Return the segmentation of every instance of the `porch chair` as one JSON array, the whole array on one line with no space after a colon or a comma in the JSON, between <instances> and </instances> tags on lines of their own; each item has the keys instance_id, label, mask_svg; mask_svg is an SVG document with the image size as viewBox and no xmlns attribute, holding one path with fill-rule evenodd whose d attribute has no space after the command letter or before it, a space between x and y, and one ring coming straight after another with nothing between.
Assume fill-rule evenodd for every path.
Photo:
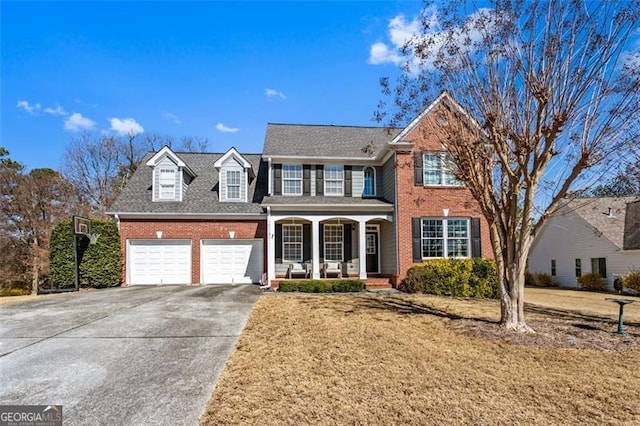
<instances>
[{"instance_id":1,"label":"porch chair","mask_svg":"<svg viewBox=\"0 0 640 426\"><path fill-rule=\"evenodd\" d=\"M306 269L306 264L294 263L293 263L289 265L289 267L287 273L288 278L291 279L295 277L298 277L307 278L308 274L307 267Z\"/></svg>"},{"instance_id":2,"label":"porch chair","mask_svg":"<svg viewBox=\"0 0 640 426\"><path fill-rule=\"evenodd\" d=\"M342 275L341 262L327 262L323 264L322 270L322 274L325 279L329 275L336 275L337 278L342 278Z\"/></svg>"}]
</instances>

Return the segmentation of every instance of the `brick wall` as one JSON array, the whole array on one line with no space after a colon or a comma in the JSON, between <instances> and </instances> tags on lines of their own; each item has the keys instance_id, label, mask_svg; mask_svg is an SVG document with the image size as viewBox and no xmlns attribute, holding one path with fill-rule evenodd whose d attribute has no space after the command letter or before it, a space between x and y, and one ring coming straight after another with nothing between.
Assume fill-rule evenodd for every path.
<instances>
[{"instance_id":1,"label":"brick wall","mask_svg":"<svg viewBox=\"0 0 640 426\"><path fill-rule=\"evenodd\" d=\"M235 239L263 239L264 252L263 257L264 271L266 271L266 220L254 221L214 221L192 220L160 220L156 221L121 219L120 224L120 235L123 264L122 282L126 283L126 241L130 239L157 239L157 231L163 231L162 239L187 239L192 241L192 283L200 283L200 245L202 239L229 239L229 231L235 231Z\"/></svg>"},{"instance_id":2,"label":"brick wall","mask_svg":"<svg viewBox=\"0 0 640 426\"><path fill-rule=\"evenodd\" d=\"M400 280L404 279L409 268L414 265L412 253L412 217L444 217L443 209L449 209L448 217L481 217L481 243L482 257L493 258L493 252L490 241L488 224L482 215L479 205L474 199L468 189L460 187L414 186L414 152L423 151L443 151L441 142L444 135L437 133L440 126L436 126L435 118L438 113L437 109L433 114L428 115L405 139L414 143L412 152L398 152L396 158L397 184L397 199L398 243L399 276Z\"/></svg>"}]
</instances>

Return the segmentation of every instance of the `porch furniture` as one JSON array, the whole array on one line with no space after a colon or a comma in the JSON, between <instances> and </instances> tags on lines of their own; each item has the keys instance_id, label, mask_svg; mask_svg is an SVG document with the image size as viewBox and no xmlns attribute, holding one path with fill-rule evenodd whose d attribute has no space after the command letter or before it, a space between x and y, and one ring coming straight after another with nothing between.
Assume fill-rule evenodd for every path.
<instances>
[{"instance_id":1,"label":"porch furniture","mask_svg":"<svg viewBox=\"0 0 640 426\"><path fill-rule=\"evenodd\" d=\"M329 275L333 276L334 275L338 278L342 278L342 275L341 262L327 262L323 264L322 269L322 276L326 279Z\"/></svg>"},{"instance_id":2,"label":"porch furniture","mask_svg":"<svg viewBox=\"0 0 640 426\"><path fill-rule=\"evenodd\" d=\"M287 273L288 278L291 279L295 277L307 278L308 274L308 271L306 265L307 264L293 263L289 265L289 267Z\"/></svg>"}]
</instances>

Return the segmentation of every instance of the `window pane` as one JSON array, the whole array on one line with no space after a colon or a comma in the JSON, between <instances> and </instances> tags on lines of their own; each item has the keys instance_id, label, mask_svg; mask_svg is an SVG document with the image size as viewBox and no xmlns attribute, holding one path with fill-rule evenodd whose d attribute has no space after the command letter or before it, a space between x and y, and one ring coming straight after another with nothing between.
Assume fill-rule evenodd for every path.
<instances>
[{"instance_id":1,"label":"window pane","mask_svg":"<svg viewBox=\"0 0 640 426\"><path fill-rule=\"evenodd\" d=\"M468 221L465 219L455 219L451 220L448 220L448 237L456 237L463 238L461 237L468 238Z\"/></svg>"},{"instance_id":2,"label":"window pane","mask_svg":"<svg viewBox=\"0 0 640 426\"><path fill-rule=\"evenodd\" d=\"M325 195L343 195L343 166L339 165L327 165L324 167L325 177L324 175L325 191Z\"/></svg>"},{"instance_id":3,"label":"window pane","mask_svg":"<svg viewBox=\"0 0 640 426\"><path fill-rule=\"evenodd\" d=\"M302 233L302 225L290 225L284 224L282 227L283 259L283 260L287 261L302 262L302 244L303 240Z\"/></svg>"},{"instance_id":4,"label":"window pane","mask_svg":"<svg viewBox=\"0 0 640 426\"><path fill-rule=\"evenodd\" d=\"M326 224L324 227L324 245L325 251L324 256L325 260L343 261L343 226L338 224Z\"/></svg>"},{"instance_id":5,"label":"window pane","mask_svg":"<svg viewBox=\"0 0 640 426\"><path fill-rule=\"evenodd\" d=\"M575 259L575 275L576 277L580 277L582 275L581 264L581 259Z\"/></svg>"},{"instance_id":6,"label":"window pane","mask_svg":"<svg viewBox=\"0 0 640 426\"><path fill-rule=\"evenodd\" d=\"M176 169L162 169L161 167L159 177L159 186L160 184L159 198L166 199L175 199L175 183L176 175L175 177Z\"/></svg>"},{"instance_id":7,"label":"window pane","mask_svg":"<svg viewBox=\"0 0 640 426\"><path fill-rule=\"evenodd\" d=\"M443 220L432 220L424 219L423 222L423 238L443 238Z\"/></svg>"},{"instance_id":8,"label":"window pane","mask_svg":"<svg viewBox=\"0 0 640 426\"><path fill-rule=\"evenodd\" d=\"M470 253L469 224L469 219L422 219L422 250L424 258L437 257L469 257Z\"/></svg>"},{"instance_id":9,"label":"window pane","mask_svg":"<svg viewBox=\"0 0 640 426\"><path fill-rule=\"evenodd\" d=\"M227 199L240 199L240 189L241 171L237 170L226 170L226 183L227 191L226 195Z\"/></svg>"},{"instance_id":10,"label":"window pane","mask_svg":"<svg viewBox=\"0 0 640 426\"><path fill-rule=\"evenodd\" d=\"M364 170L364 184L363 195L367 196L371 196L375 195L375 173L372 167L366 167Z\"/></svg>"},{"instance_id":11,"label":"window pane","mask_svg":"<svg viewBox=\"0 0 640 426\"><path fill-rule=\"evenodd\" d=\"M283 167L283 194L292 195L298 195L302 194L302 165L284 164Z\"/></svg>"},{"instance_id":12,"label":"window pane","mask_svg":"<svg viewBox=\"0 0 640 426\"><path fill-rule=\"evenodd\" d=\"M455 238L453 239L447 239L447 251L448 257L468 257L468 239Z\"/></svg>"}]
</instances>

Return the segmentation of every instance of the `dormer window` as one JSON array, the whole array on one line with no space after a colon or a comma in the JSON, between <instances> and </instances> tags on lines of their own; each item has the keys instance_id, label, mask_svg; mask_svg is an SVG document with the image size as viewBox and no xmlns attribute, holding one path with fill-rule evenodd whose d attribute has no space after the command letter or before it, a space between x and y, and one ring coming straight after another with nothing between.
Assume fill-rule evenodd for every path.
<instances>
[{"instance_id":1,"label":"dormer window","mask_svg":"<svg viewBox=\"0 0 640 426\"><path fill-rule=\"evenodd\" d=\"M160 167L159 170L159 187L160 185L158 196L160 200L176 200L176 168Z\"/></svg>"},{"instance_id":2,"label":"dormer window","mask_svg":"<svg viewBox=\"0 0 640 426\"><path fill-rule=\"evenodd\" d=\"M218 169L219 177L219 200L222 202L247 202L247 196L250 179L255 178L255 174L251 165L248 161L233 148L232 148L214 162L214 168Z\"/></svg>"},{"instance_id":3,"label":"dormer window","mask_svg":"<svg viewBox=\"0 0 640 426\"><path fill-rule=\"evenodd\" d=\"M226 170L226 196L228 200L241 200L241 180L242 170Z\"/></svg>"}]
</instances>

